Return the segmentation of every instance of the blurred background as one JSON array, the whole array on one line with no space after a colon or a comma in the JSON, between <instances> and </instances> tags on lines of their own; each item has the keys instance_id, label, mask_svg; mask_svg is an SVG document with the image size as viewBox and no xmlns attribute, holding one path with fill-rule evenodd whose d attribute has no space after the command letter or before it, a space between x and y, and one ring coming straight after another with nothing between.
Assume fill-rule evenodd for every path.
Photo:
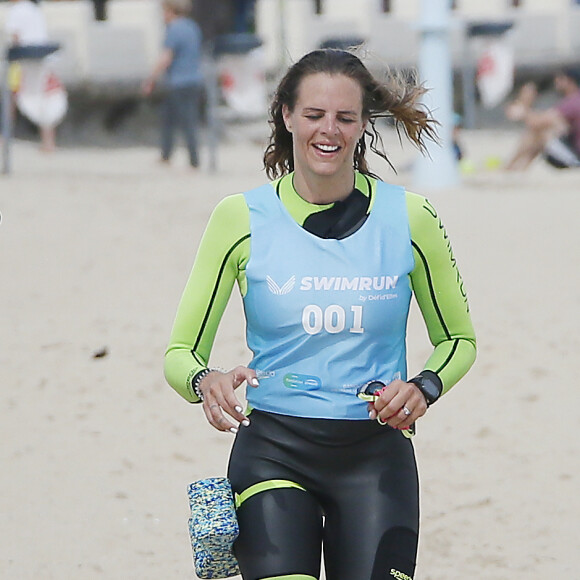
<instances>
[{"instance_id":1,"label":"blurred background","mask_svg":"<svg viewBox=\"0 0 580 580\"><path fill-rule=\"evenodd\" d=\"M207 65L209 82L218 82L219 119L232 121L246 120L266 115L265 96L286 66L308 51L321 46L347 47L362 44L371 65L408 69L417 66L420 50L420 0L281 0L193 0L191 15L202 27ZM69 92L69 111L59 130L59 143L64 144L107 144L154 143L156 139L155 118L156 98L143 99L139 87L154 65L163 39L164 29L160 2L153 0L43 0L40 4L48 25L50 40L61 44L55 60L59 76ZM450 46L453 71L453 109L461 115L464 128L492 127L504 124L503 101L527 80L534 80L541 89L540 101L554 102L551 83L555 70L562 65L577 62L580 54L580 0L451 0ZM490 59L504 59L504 73L494 97L488 98L477 77L489 71ZM35 128L20 117L16 126L16 136L25 137ZM11 2L4 0L0 2L0 32ZM6 46L6 38L0 38L1 46Z\"/></svg>"}]
</instances>

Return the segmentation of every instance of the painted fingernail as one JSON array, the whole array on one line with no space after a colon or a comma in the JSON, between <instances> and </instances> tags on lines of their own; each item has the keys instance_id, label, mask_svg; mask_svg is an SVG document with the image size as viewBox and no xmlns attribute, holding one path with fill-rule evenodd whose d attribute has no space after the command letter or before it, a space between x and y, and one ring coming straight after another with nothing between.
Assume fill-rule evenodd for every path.
<instances>
[{"instance_id":1,"label":"painted fingernail","mask_svg":"<svg viewBox=\"0 0 580 580\"><path fill-rule=\"evenodd\" d=\"M234 427L231 427L229 430L231 433L236 434L238 433L238 429Z\"/></svg>"},{"instance_id":2,"label":"painted fingernail","mask_svg":"<svg viewBox=\"0 0 580 580\"><path fill-rule=\"evenodd\" d=\"M372 420L375 419L376 415L374 411L370 410L368 414L369 414L369 418Z\"/></svg>"},{"instance_id":3,"label":"painted fingernail","mask_svg":"<svg viewBox=\"0 0 580 580\"><path fill-rule=\"evenodd\" d=\"M246 427L250 425L250 421L247 419L246 419L242 421L242 425Z\"/></svg>"},{"instance_id":4,"label":"painted fingernail","mask_svg":"<svg viewBox=\"0 0 580 580\"><path fill-rule=\"evenodd\" d=\"M235 407L235 411L239 413L241 413L243 411L242 407L238 405L238 406Z\"/></svg>"},{"instance_id":5,"label":"painted fingernail","mask_svg":"<svg viewBox=\"0 0 580 580\"><path fill-rule=\"evenodd\" d=\"M253 378L252 380L251 378L251 384L254 386L258 386L259 384L259 382L257 378Z\"/></svg>"}]
</instances>

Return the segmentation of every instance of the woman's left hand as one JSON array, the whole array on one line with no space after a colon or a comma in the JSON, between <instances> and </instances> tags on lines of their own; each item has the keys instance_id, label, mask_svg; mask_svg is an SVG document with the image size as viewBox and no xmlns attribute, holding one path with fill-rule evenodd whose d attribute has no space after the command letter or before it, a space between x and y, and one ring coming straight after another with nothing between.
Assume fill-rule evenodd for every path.
<instances>
[{"instance_id":1,"label":"woman's left hand","mask_svg":"<svg viewBox=\"0 0 580 580\"><path fill-rule=\"evenodd\" d=\"M374 402L369 404L369 417L372 419L377 419L382 423L398 429L406 429L412 425L415 421L426 413L427 407L426 399L416 385L400 380L394 380L385 387L379 394Z\"/></svg>"}]
</instances>

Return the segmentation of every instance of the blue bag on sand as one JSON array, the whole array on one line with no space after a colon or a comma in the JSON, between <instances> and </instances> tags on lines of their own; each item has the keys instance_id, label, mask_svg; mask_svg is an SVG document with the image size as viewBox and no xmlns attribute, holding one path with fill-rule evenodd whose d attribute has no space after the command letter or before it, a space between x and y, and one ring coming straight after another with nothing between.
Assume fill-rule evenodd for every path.
<instances>
[{"instance_id":1,"label":"blue bag on sand","mask_svg":"<svg viewBox=\"0 0 580 580\"><path fill-rule=\"evenodd\" d=\"M202 479L189 484L188 491L191 513L189 520L189 529L194 558L195 573L198 577L204 579L226 578L240 574L238 564L232 550L233 544L239 533L239 529L235 509L234 498L229 479L224 477L215 477Z\"/></svg>"}]
</instances>

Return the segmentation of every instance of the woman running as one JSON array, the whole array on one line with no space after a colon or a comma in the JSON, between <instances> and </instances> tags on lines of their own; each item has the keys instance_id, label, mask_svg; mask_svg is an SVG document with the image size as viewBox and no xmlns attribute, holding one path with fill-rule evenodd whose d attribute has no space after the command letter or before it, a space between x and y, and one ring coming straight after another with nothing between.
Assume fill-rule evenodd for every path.
<instances>
[{"instance_id":1,"label":"woman running","mask_svg":"<svg viewBox=\"0 0 580 580\"><path fill-rule=\"evenodd\" d=\"M244 580L314 580L320 577L322 547L327 580L412 580L415 570L419 525L418 477L411 437L415 422L468 371L475 358L475 341L466 295L447 235L435 209L425 198L380 180L371 173L365 157L368 147L389 162L374 122L388 115L421 151L427 138L435 139L434 122L417 101L425 89L393 77L381 84L351 52L330 49L313 51L292 66L279 85L270 109L272 133L263 160L270 183L251 191L225 198L213 211L180 304L166 355L165 373L169 384L188 401L201 404L208 422L218 430L236 434L227 472L240 503L237 514L241 531L234 548ZM236 281L244 301L248 345L254 355L249 364L224 373L207 366L218 325ZM419 374L407 381L406 328L410 300L413 293L421 309L434 350ZM246 382L248 407L245 412L235 390Z\"/></svg>"}]
</instances>

